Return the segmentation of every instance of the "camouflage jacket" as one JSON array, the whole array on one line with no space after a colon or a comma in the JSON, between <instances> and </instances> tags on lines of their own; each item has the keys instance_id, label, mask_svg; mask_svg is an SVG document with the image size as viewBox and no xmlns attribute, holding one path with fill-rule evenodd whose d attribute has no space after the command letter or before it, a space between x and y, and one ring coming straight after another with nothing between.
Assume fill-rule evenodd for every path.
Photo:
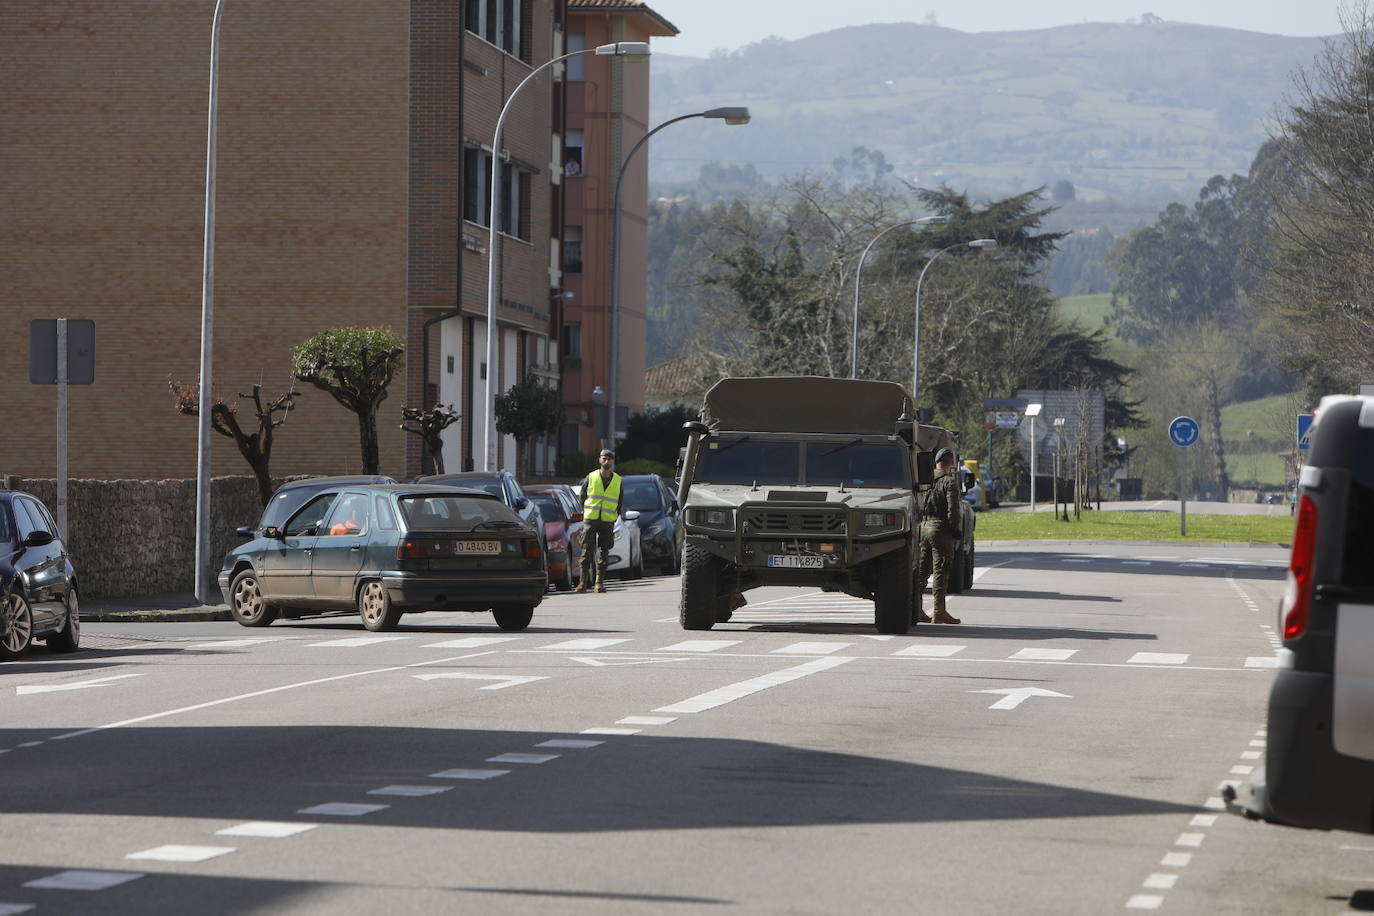
<instances>
[{"instance_id":1,"label":"camouflage jacket","mask_svg":"<svg viewBox=\"0 0 1374 916\"><path fill-rule=\"evenodd\" d=\"M952 533L956 539L961 536L960 493L957 473L952 470L937 469L934 478L934 483L925 503L923 522L933 524L936 528L946 530Z\"/></svg>"}]
</instances>

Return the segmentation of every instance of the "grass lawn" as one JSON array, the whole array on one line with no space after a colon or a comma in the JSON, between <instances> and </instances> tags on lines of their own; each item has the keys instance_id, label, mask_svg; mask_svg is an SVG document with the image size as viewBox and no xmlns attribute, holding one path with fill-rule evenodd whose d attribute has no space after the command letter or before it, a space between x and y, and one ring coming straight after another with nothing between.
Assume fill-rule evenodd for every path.
<instances>
[{"instance_id":1,"label":"grass lawn","mask_svg":"<svg viewBox=\"0 0 1374 916\"><path fill-rule=\"evenodd\" d=\"M1020 512L981 512L977 518L976 537L978 541L1055 539L1086 540L1154 540L1188 542L1290 543L1294 524L1292 517L1282 516L1188 514L1187 537L1181 536L1179 514L1172 512L1084 511L1078 521L1056 521L1051 507L1043 506L1035 514Z\"/></svg>"},{"instance_id":2,"label":"grass lawn","mask_svg":"<svg viewBox=\"0 0 1374 916\"><path fill-rule=\"evenodd\" d=\"M1111 313L1111 295L1107 293L1064 297L1059 299L1059 309L1061 316L1068 320L1078 320L1088 331L1106 329L1105 319ZM1109 336L1115 336L1110 330Z\"/></svg>"}]
</instances>

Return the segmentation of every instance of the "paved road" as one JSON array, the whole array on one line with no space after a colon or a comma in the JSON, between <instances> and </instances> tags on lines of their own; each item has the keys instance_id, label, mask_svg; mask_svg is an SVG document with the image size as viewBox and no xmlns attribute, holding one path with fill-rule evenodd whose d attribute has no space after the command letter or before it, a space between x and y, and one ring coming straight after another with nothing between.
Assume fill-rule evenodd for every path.
<instances>
[{"instance_id":1,"label":"paved road","mask_svg":"<svg viewBox=\"0 0 1374 916\"><path fill-rule=\"evenodd\" d=\"M91 624L79 656L35 654L0 671L0 913L792 913L1340 913L1350 892L1374 885L1374 840L1261 826L1220 812L1220 785L1244 780L1260 756L1284 553L1276 548L1044 546L981 550L975 589L950 603L965 625L923 628L908 638L875 635L868 602L789 589L756 590L731 622L703 634L677 628L675 578L616 584L608 595L551 595L526 633L501 633L482 615L408 616L395 634L369 634L349 617L290 622L255 631L224 623Z\"/></svg>"}]
</instances>

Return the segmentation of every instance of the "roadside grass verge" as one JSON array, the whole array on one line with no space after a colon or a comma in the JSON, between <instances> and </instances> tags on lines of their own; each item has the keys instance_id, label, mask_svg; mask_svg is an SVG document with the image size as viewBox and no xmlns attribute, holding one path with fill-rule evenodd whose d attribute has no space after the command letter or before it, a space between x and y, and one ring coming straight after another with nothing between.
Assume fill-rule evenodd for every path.
<instances>
[{"instance_id":1,"label":"roadside grass verge","mask_svg":"<svg viewBox=\"0 0 1374 916\"><path fill-rule=\"evenodd\" d=\"M1180 535L1180 518L1177 512L1084 511L1078 520L1056 521L1051 506L1042 506L1034 514L1023 512L984 512L977 515L976 540L1035 540L1039 539L1176 541L1183 542L1291 543L1294 521L1288 516L1211 515L1189 513L1187 519L1187 536Z\"/></svg>"}]
</instances>

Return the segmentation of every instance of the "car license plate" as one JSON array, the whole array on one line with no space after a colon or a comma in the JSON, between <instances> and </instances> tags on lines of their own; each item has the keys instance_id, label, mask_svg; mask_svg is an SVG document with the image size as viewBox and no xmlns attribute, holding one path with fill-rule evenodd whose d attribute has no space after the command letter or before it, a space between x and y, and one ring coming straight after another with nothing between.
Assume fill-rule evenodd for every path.
<instances>
[{"instance_id":1,"label":"car license plate","mask_svg":"<svg viewBox=\"0 0 1374 916\"><path fill-rule=\"evenodd\" d=\"M823 569L824 559L818 556L769 555L767 559L767 566L772 567L812 569Z\"/></svg>"},{"instance_id":2,"label":"car license plate","mask_svg":"<svg viewBox=\"0 0 1374 916\"><path fill-rule=\"evenodd\" d=\"M485 555L495 555L500 553L500 542L492 540L484 540L480 541L455 541L455 554L462 555L480 554Z\"/></svg>"}]
</instances>

